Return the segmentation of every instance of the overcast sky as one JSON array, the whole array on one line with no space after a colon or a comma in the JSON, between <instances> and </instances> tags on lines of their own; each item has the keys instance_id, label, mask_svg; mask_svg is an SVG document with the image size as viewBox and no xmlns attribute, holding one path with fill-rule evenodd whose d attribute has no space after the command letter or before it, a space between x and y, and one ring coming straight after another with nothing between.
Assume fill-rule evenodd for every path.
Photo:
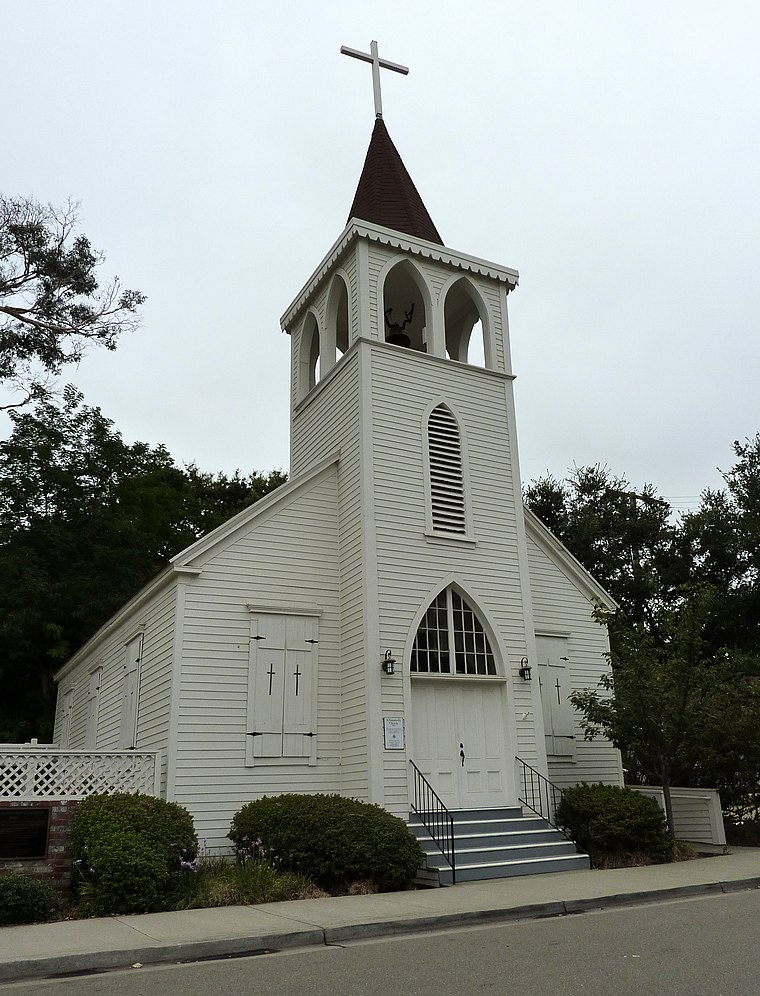
<instances>
[{"instance_id":1,"label":"overcast sky","mask_svg":"<svg viewBox=\"0 0 760 996\"><path fill-rule=\"evenodd\" d=\"M113 353L95 352L66 376L113 420L126 439L166 444L175 459L215 471L287 468L289 344L278 319L345 225L373 125L371 67L338 54L341 43L366 51L377 38L381 57L410 66L409 77L383 72L384 121L448 247L519 269L521 285L509 298L523 480L599 461L639 486L648 481L684 509L733 462L732 443L759 431L760 201L760 6L755 2L688 0L523 0L312 2L116 0L0 0L4 97L0 107L0 189L5 195L81 201L82 231L108 256L104 272L148 294L142 327Z\"/></svg>"}]
</instances>

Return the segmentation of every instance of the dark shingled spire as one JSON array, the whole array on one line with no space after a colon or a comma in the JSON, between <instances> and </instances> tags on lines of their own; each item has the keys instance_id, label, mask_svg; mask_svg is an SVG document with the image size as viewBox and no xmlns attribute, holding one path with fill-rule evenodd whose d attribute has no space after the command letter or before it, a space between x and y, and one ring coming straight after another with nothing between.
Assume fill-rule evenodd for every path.
<instances>
[{"instance_id":1,"label":"dark shingled spire","mask_svg":"<svg viewBox=\"0 0 760 996\"><path fill-rule=\"evenodd\" d=\"M444 244L390 137L382 118L377 116L370 143L349 216L397 231L441 245Z\"/></svg>"}]
</instances>

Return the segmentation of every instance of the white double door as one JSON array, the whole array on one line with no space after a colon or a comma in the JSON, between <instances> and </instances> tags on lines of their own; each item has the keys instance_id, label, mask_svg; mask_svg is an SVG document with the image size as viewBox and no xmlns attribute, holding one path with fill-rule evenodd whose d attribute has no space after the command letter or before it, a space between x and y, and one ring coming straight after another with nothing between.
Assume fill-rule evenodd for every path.
<instances>
[{"instance_id":1,"label":"white double door","mask_svg":"<svg viewBox=\"0 0 760 996\"><path fill-rule=\"evenodd\" d=\"M412 681L412 759L449 809L482 808L514 804L514 766L508 748L504 694L504 683L463 678Z\"/></svg>"}]
</instances>

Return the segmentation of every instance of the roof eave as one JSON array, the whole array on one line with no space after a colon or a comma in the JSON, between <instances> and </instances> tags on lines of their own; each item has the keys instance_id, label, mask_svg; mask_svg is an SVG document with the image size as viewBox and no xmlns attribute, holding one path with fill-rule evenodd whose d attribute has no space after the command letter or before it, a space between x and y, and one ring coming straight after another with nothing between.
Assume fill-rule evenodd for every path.
<instances>
[{"instance_id":1,"label":"roof eave","mask_svg":"<svg viewBox=\"0 0 760 996\"><path fill-rule=\"evenodd\" d=\"M494 279L506 284L508 293L519 284L519 271L481 258L446 248L436 243L414 237L352 217L346 227L304 285L281 318L281 328L286 332L290 332L293 323L318 288L331 271L339 258L354 240L361 238L402 249L416 255L457 267L463 270Z\"/></svg>"},{"instance_id":2,"label":"roof eave","mask_svg":"<svg viewBox=\"0 0 760 996\"><path fill-rule=\"evenodd\" d=\"M54 673L54 681L59 682L76 667L79 662L94 652L101 643L125 622L128 617L158 592L178 574L187 572L175 568L171 563L162 569L97 630L85 644Z\"/></svg>"},{"instance_id":3,"label":"roof eave","mask_svg":"<svg viewBox=\"0 0 760 996\"><path fill-rule=\"evenodd\" d=\"M616 611L619 607L617 602L571 553L547 526L528 508L524 506L524 518L527 531L533 534L534 540L541 541L548 549L547 554L552 558L559 569L577 583L591 601L611 611Z\"/></svg>"},{"instance_id":4,"label":"roof eave","mask_svg":"<svg viewBox=\"0 0 760 996\"><path fill-rule=\"evenodd\" d=\"M54 675L54 680L58 682L62 679L85 658L93 653L99 645L123 624L137 610L173 579L201 575L202 567L193 562L199 557L209 553L216 547L289 496L294 497L301 490L329 468L339 462L340 453L336 450L314 466L271 492L196 541L171 559L169 563L112 616Z\"/></svg>"}]
</instances>

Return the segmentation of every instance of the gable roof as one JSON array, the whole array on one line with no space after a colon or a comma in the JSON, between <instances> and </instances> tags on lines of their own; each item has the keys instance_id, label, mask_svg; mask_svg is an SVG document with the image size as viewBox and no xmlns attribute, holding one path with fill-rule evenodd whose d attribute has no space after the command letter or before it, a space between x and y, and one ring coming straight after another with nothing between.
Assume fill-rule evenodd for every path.
<instances>
[{"instance_id":1,"label":"gable roof","mask_svg":"<svg viewBox=\"0 0 760 996\"><path fill-rule=\"evenodd\" d=\"M396 231L440 245L444 244L389 134L382 118L377 116L366 157L349 215L349 221L353 218Z\"/></svg>"},{"instance_id":2,"label":"gable roof","mask_svg":"<svg viewBox=\"0 0 760 996\"><path fill-rule=\"evenodd\" d=\"M320 477L336 466L340 458L340 451L335 451L315 465L247 507L210 532L201 537L175 556L141 589L106 621L86 643L70 657L54 675L54 679L57 683L68 674L101 643L138 611L166 585L185 576L201 575L203 566L197 562L200 558L207 557L221 544L232 540L240 531L284 505L315 484Z\"/></svg>"},{"instance_id":3,"label":"gable roof","mask_svg":"<svg viewBox=\"0 0 760 996\"><path fill-rule=\"evenodd\" d=\"M340 450L335 450L320 461L245 508L171 558L169 564L177 571L199 568L199 559L208 558L219 545L229 541L242 530L246 528L255 520L264 518L268 513L281 507L314 485L319 477L335 466L340 461Z\"/></svg>"},{"instance_id":4,"label":"gable roof","mask_svg":"<svg viewBox=\"0 0 760 996\"><path fill-rule=\"evenodd\" d=\"M619 607L616 601L570 552L564 545L530 509L523 505L526 533L556 566L560 570L582 590L590 600L612 611Z\"/></svg>"}]
</instances>

